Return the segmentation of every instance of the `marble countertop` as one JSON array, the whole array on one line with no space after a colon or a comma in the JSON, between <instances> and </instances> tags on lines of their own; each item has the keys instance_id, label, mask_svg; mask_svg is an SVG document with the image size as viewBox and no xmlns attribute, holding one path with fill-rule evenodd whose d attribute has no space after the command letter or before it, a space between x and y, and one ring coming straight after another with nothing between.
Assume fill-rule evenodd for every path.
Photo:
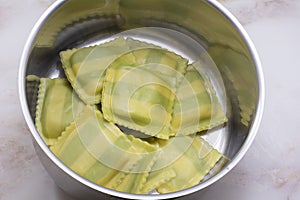
<instances>
[{"instance_id":1,"label":"marble countertop","mask_svg":"<svg viewBox=\"0 0 300 200\"><path fill-rule=\"evenodd\" d=\"M257 48L262 61L266 84L266 98L264 116L257 136L252 146L243 159L230 173L207 189L200 200L229 200L234 199L253 200L263 200L267 197L276 200L300 200L300 194L300 105L300 84L299 80L300 68L299 50L300 42L300 1L296 0L219 0L236 16L245 27ZM26 124L19 104L17 82L19 60L27 37L34 24L42 13L55 0L0 0L0 70L3 77L0 81L0 100L1 104L0 129L0 200L17 200L21 199L40 200L71 200L73 199L57 188L52 180L39 162L32 145L30 134Z\"/></svg>"}]
</instances>

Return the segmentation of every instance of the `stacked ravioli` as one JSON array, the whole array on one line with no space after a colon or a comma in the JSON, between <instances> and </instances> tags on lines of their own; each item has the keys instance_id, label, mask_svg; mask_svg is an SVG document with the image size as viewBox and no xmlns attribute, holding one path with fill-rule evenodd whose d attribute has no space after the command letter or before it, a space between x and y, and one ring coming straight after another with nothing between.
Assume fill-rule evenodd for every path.
<instances>
[{"instance_id":1,"label":"stacked ravioli","mask_svg":"<svg viewBox=\"0 0 300 200\"><path fill-rule=\"evenodd\" d=\"M123 192L137 194L147 194L153 191L164 193L176 192L193 186L199 183L224 156L202 138L203 132L222 125L226 123L227 119L210 82L199 62L188 64L188 60L174 53L155 45L128 38L120 37L109 42L100 45L84 48L67 50L60 53L62 64L66 78L58 79L41 78L29 76L27 80L27 85L38 85L38 95L35 119L36 128L45 142L56 156L66 165L75 172L88 180L101 186Z\"/></svg>"}]
</instances>

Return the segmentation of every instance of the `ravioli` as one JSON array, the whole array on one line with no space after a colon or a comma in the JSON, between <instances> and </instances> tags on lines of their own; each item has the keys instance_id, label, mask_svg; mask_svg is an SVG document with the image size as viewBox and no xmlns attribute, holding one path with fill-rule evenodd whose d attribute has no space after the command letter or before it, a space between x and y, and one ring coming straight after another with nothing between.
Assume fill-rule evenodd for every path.
<instances>
[{"instance_id":1,"label":"ravioli","mask_svg":"<svg viewBox=\"0 0 300 200\"><path fill-rule=\"evenodd\" d=\"M187 60L175 54L163 49L148 48L135 50L121 56L110 65L105 76L104 87L102 95L102 109L105 119L126 127L143 132L151 136L164 139L168 139L170 135L170 126L177 86L185 71L187 64Z\"/></svg>"},{"instance_id":2,"label":"ravioli","mask_svg":"<svg viewBox=\"0 0 300 200\"><path fill-rule=\"evenodd\" d=\"M113 124L104 120L100 111L94 108L87 106L83 112L79 116L66 130L53 146L51 146L51 150L57 157L74 171L85 178L105 187L124 192L140 193L153 164L154 164L156 155L156 147L130 135L126 135L122 132Z\"/></svg>"},{"instance_id":3,"label":"ravioli","mask_svg":"<svg viewBox=\"0 0 300 200\"><path fill-rule=\"evenodd\" d=\"M105 187L115 184L110 182L112 178L122 171L129 171L133 164L137 162L139 156L126 156L126 151L133 148L130 141L114 124L104 121L101 113L88 105L85 109L66 130L53 146L51 146L51 150L57 157L74 171L85 178Z\"/></svg>"},{"instance_id":4,"label":"ravioli","mask_svg":"<svg viewBox=\"0 0 300 200\"><path fill-rule=\"evenodd\" d=\"M99 104L101 99L101 93L103 85L103 76L107 68L116 58L125 53L131 51L129 50L145 47L154 47L154 45L130 39L124 39L122 36L109 42L91 47L75 49L63 51L60 54L62 63L66 76L81 99L87 104L93 105L94 104Z\"/></svg>"},{"instance_id":5,"label":"ravioli","mask_svg":"<svg viewBox=\"0 0 300 200\"><path fill-rule=\"evenodd\" d=\"M117 179L119 179L118 184L116 184L113 188L113 189L124 192L128 193L141 194L145 194L149 192L150 191L144 191L143 188L145 187L146 181L151 171L152 167L156 161L159 152L157 147L134 137L130 135L128 135L128 137L132 143L132 146L136 149L133 153L137 154L142 157L141 158L134 166L129 173L124 172L120 173Z\"/></svg>"},{"instance_id":6,"label":"ravioli","mask_svg":"<svg viewBox=\"0 0 300 200\"><path fill-rule=\"evenodd\" d=\"M179 158L164 168L158 169L162 175L165 171L169 173L170 169L175 172L176 176L165 183L160 185L156 188L158 192L162 194L174 192L186 189L196 185L202 180L205 176L215 165L219 161L223 154L220 153L211 146L203 139L197 135L195 137L185 136L181 136L180 142L181 146L177 145L172 149L180 154ZM170 156L170 152L167 151L157 158L158 162L154 165L160 166L163 161ZM174 138L168 141L171 143ZM186 149L181 147L187 147ZM156 166L153 167L156 168Z\"/></svg>"},{"instance_id":7,"label":"ravioli","mask_svg":"<svg viewBox=\"0 0 300 200\"><path fill-rule=\"evenodd\" d=\"M66 79L55 79L41 78L38 93L38 98L36 110L35 124L37 129L41 136L44 140L47 145L52 145L65 129L83 109L85 105L77 96L73 91Z\"/></svg>"},{"instance_id":8,"label":"ravioli","mask_svg":"<svg viewBox=\"0 0 300 200\"><path fill-rule=\"evenodd\" d=\"M63 163L80 176L98 185L121 192L136 194L148 194L155 190L162 194L180 191L192 187L221 170L228 160L201 137L197 133L214 128L225 123L227 119L212 85L204 70L198 61L188 66L188 60L172 52L157 46L129 38L119 37L111 41L100 45L84 48L67 50L60 53L62 63L67 79L56 79L40 78L33 76L27 77L27 91L30 95L28 99L34 102L38 86L38 93L35 119L36 127L42 138L52 151Z\"/></svg>"},{"instance_id":9,"label":"ravioli","mask_svg":"<svg viewBox=\"0 0 300 200\"><path fill-rule=\"evenodd\" d=\"M190 64L188 68L184 78L181 83L177 90L176 97L173 114L172 123L172 130L175 134L182 135L187 135L192 134L210 129L227 122L227 119L220 104L213 88L200 63L196 62L191 65Z\"/></svg>"}]
</instances>

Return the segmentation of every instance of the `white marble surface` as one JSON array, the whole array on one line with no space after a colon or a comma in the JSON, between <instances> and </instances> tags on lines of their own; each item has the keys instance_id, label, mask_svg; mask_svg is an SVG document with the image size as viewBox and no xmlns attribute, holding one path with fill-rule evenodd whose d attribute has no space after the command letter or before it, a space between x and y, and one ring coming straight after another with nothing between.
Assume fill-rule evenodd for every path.
<instances>
[{"instance_id":1,"label":"white marble surface","mask_svg":"<svg viewBox=\"0 0 300 200\"><path fill-rule=\"evenodd\" d=\"M237 199L250 200L254 199L261 200L268 198L276 200L300 200L300 194L300 117L300 84L299 80L300 68L300 0L220 0L229 10L233 12L245 27L254 42L261 57L266 81L266 98L264 115L259 132L253 145L244 158L231 172L218 182L209 188L203 196L198 198L202 200L226 200ZM21 52L30 31L35 22L41 14L54 0L0 0L0 73L2 77L0 81L0 142L0 200L17 200L21 199L30 200L73 200L57 188L40 163L35 153L31 142L30 135L23 118L19 104L17 82L18 66Z\"/></svg>"}]
</instances>

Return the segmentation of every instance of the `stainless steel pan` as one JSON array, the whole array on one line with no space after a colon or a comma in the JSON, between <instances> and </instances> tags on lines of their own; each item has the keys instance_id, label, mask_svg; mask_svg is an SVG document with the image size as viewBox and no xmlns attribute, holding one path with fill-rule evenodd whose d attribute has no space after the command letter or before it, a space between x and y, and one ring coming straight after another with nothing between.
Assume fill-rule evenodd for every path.
<instances>
[{"instance_id":1,"label":"stainless steel pan","mask_svg":"<svg viewBox=\"0 0 300 200\"><path fill-rule=\"evenodd\" d=\"M20 101L27 124L32 133L35 149L46 169L60 187L73 196L83 199L109 199L115 197L133 199L164 199L175 198L190 195L184 198L189 199L201 195L202 190L217 181L230 171L243 157L253 141L257 132L262 116L264 100L264 80L260 61L256 51L248 35L236 19L223 7L215 0L187 0L183 1L165 0L58 0L44 13L34 27L25 46L20 64L19 79L19 89ZM26 89L26 76L30 74L51 78L64 76L58 54L62 50L70 48L86 46L105 41L117 35L121 34L161 45L174 51L192 60L196 58L201 59L207 64L207 70L216 89L217 93L229 119L226 127L211 131L205 138L231 160L222 170L203 181L196 186L186 190L164 195L156 194L140 195L126 194L104 188L88 181L73 172L55 157L41 139L34 126L34 104L32 96Z\"/></svg>"}]
</instances>

